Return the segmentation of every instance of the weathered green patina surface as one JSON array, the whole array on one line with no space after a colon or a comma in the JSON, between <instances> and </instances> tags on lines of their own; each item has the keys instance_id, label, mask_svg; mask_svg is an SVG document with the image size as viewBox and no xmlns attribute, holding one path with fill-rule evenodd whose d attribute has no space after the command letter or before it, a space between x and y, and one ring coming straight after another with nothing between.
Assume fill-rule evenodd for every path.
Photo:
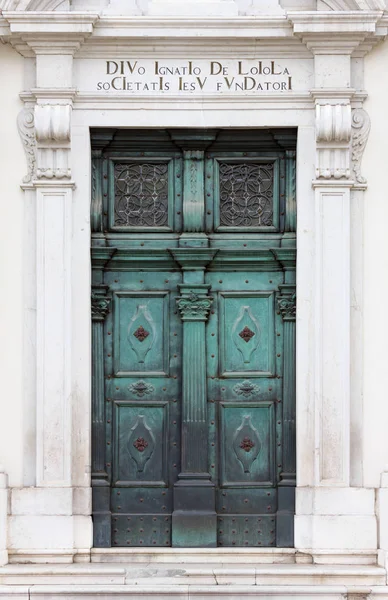
<instances>
[{"instance_id":1,"label":"weathered green patina surface","mask_svg":"<svg viewBox=\"0 0 388 600\"><path fill-rule=\"evenodd\" d=\"M296 134L294 130L219 131L199 130L135 131L98 130L92 133L93 164L92 195L93 445L92 483L93 487L94 546L187 546L292 546L295 478L295 273L296 241L295 154Z\"/></svg>"}]
</instances>

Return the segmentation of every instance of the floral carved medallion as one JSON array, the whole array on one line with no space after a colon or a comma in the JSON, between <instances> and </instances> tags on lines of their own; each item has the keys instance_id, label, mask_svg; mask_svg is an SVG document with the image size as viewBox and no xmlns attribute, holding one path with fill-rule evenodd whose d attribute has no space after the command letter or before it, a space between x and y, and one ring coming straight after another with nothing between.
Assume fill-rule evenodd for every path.
<instances>
[{"instance_id":1,"label":"floral carved medallion","mask_svg":"<svg viewBox=\"0 0 388 600\"><path fill-rule=\"evenodd\" d=\"M142 342L150 335L148 331L143 328L145 327L141 326L132 334L141 342Z\"/></svg>"},{"instance_id":2,"label":"floral carved medallion","mask_svg":"<svg viewBox=\"0 0 388 600\"><path fill-rule=\"evenodd\" d=\"M255 334L254 332L250 330L246 325L243 330L239 333L239 335L247 344Z\"/></svg>"},{"instance_id":3,"label":"floral carved medallion","mask_svg":"<svg viewBox=\"0 0 388 600\"><path fill-rule=\"evenodd\" d=\"M251 450L255 445L249 437L244 437L240 444L240 448L241 448L246 452L250 452Z\"/></svg>"},{"instance_id":4,"label":"floral carved medallion","mask_svg":"<svg viewBox=\"0 0 388 600\"><path fill-rule=\"evenodd\" d=\"M138 437L133 444L134 447L140 452L144 452L144 451L148 446L148 442L142 437Z\"/></svg>"},{"instance_id":5,"label":"floral carved medallion","mask_svg":"<svg viewBox=\"0 0 388 600\"><path fill-rule=\"evenodd\" d=\"M149 384L142 380L139 381L135 383L134 383L129 386L129 390L134 394L140 397L144 397L143 396L151 393L154 391L154 387L150 384Z\"/></svg>"}]
</instances>

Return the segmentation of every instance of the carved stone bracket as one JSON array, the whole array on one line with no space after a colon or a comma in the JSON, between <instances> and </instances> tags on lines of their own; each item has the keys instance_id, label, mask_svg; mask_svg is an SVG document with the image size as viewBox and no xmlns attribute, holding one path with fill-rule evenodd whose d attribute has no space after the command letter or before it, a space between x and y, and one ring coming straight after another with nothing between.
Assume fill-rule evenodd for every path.
<instances>
[{"instance_id":1,"label":"carved stone bracket","mask_svg":"<svg viewBox=\"0 0 388 600\"><path fill-rule=\"evenodd\" d=\"M36 141L34 117L34 111L32 107L30 108L25 108L18 114L17 123L18 129L23 145L27 161L27 165L28 169L27 173L23 178L23 183L30 183L36 175Z\"/></svg>"},{"instance_id":2,"label":"carved stone bracket","mask_svg":"<svg viewBox=\"0 0 388 600\"><path fill-rule=\"evenodd\" d=\"M91 301L92 317L92 321L104 321L108 313L111 301L111 298L107 294L109 289L105 286L97 286L92 289Z\"/></svg>"},{"instance_id":3,"label":"carved stone bracket","mask_svg":"<svg viewBox=\"0 0 388 600\"><path fill-rule=\"evenodd\" d=\"M71 175L69 163L71 120L71 104L37 104L35 107L35 126L37 146L37 164L36 175L37 179L70 179Z\"/></svg>"},{"instance_id":4,"label":"carved stone bracket","mask_svg":"<svg viewBox=\"0 0 388 600\"><path fill-rule=\"evenodd\" d=\"M369 116L364 109L354 109L352 112L352 153L353 169L356 181L361 184L366 184L366 179L361 174L361 164L362 158L369 136L371 125Z\"/></svg>"},{"instance_id":5,"label":"carved stone bracket","mask_svg":"<svg viewBox=\"0 0 388 600\"><path fill-rule=\"evenodd\" d=\"M324 104L317 103L316 108L316 139L317 143L316 164L316 179L340 179L344 178L349 179L351 175L350 162L351 117L351 108L350 103Z\"/></svg>"}]
</instances>

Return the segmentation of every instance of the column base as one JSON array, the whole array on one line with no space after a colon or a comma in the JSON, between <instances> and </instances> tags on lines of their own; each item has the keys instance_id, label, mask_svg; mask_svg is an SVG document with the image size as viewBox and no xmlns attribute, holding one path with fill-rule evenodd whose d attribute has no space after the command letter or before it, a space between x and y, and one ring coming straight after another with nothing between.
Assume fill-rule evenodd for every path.
<instances>
[{"instance_id":1,"label":"column base","mask_svg":"<svg viewBox=\"0 0 388 600\"><path fill-rule=\"evenodd\" d=\"M217 546L217 515L215 509L215 489L213 484L209 481L183 481L178 482L174 488L174 511L172 515L172 546L178 548L203 547L208 548Z\"/></svg>"},{"instance_id":2,"label":"column base","mask_svg":"<svg viewBox=\"0 0 388 600\"><path fill-rule=\"evenodd\" d=\"M374 505L375 501L375 493L374 489L358 488L323 487L309 488L296 488L295 544L298 550L303 551L307 549L312 553L315 549L330 550L371 550L377 549L377 525Z\"/></svg>"}]
</instances>

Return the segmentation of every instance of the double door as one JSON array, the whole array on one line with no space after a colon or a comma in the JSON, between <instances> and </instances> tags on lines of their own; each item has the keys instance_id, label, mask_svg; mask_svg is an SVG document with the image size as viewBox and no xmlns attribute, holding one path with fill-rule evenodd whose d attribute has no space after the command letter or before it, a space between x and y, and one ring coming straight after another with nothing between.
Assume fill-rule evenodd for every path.
<instances>
[{"instance_id":1,"label":"double door","mask_svg":"<svg viewBox=\"0 0 388 600\"><path fill-rule=\"evenodd\" d=\"M264 132L173 130L156 132L93 132L92 262L93 266L92 308L93 328L93 513L95 546L132 547L293 546L295 467L295 131Z\"/></svg>"}]
</instances>

